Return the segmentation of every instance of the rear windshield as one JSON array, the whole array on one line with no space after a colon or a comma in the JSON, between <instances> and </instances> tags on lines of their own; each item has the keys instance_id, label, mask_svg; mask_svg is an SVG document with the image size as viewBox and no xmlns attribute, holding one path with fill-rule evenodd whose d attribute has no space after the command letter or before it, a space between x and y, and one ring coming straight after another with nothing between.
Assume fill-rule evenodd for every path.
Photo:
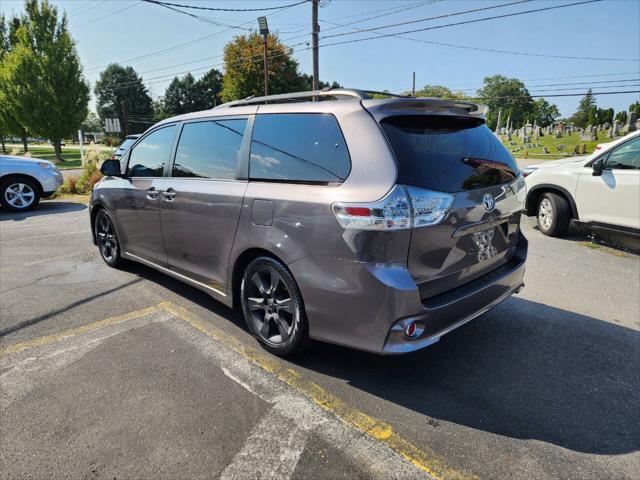
<instances>
[{"instance_id":1,"label":"rear windshield","mask_svg":"<svg viewBox=\"0 0 640 480\"><path fill-rule=\"evenodd\" d=\"M513 181L520 173L513 158L503 145L481 120L451 116L395 116L384 119L381 124L398 162L398 183L441 191L452 192L482 188L499 185Z\"/></svg>"}]
</instances>

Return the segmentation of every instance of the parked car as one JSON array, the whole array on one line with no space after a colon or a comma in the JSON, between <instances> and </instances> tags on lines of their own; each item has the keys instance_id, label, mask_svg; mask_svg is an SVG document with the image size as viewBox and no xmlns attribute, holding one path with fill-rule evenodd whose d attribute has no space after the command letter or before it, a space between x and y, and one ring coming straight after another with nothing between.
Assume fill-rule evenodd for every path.
<instances>
[{"instance_id":1,"label":"parked car","mask_svg":"<svg viewBox=\"0 0 640 480\"><path fill-rule=\"evenodd\" d=\"M139 134L130 135L126 136L124 140L114 152L112 155L111 159L115 160L119 160L122 156L135 142L140 136Z\"/></svg>"},{"instance_id":2,"label":"parked car","mask_svg":"<svg viewBox=\"0 0 640 480\"><path fill-rule=\"evenodd\" d=\"M519 226L526 185L512 156L485 125L486 107L459 101L409 98L373 99L364 91L339 89L253 98L165 120L150 128L122 157L123 174L118 161L106 160L100 169L105 176L94 188L90 204L91 229L102 258L109 266L118 267L125 259L140 262L202 290L228 306L241 308L249 330L269 351L282 355L298 351L312 338L377 353L398 354L426 347L447 333L492 308L522 287L527 244ZM315 95L327 101L311 101Z\"/></svg>"},{"instance_id":3,"label":"parked car","mask_svg":"<svg viewBox=\"0 0 640 480\"><path fill-rule=\"evenodd\" d=\"M24 211L34 208L42 198L50 196L63 182L62 174L51 161L10 156L0 156L0 202L5 208L15 211Z\"/></svg>"},{"instance_id":4,"label":"parked car","mask_svg":"<svg viewBox=\"0 0 640 480\"><path fill-rule=\"evenodd\" d=\"M524 169L528 191L525 208L526 214L530 216L536 215L539 229L544 235L561 236L566 232L572 220L593 228L601 228L640 236L640 130L612 142L605 144L591 156L547 162L531 166Z\"/></svg>"}]
</instances>

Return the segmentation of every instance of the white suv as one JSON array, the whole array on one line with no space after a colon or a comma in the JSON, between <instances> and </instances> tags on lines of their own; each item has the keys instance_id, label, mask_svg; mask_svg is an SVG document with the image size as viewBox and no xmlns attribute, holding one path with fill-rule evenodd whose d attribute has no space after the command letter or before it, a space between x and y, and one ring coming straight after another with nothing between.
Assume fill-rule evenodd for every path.
<instances>
[{"instance_id":1,"label":"white suv","mask_svg":"<svg viewBox=\"0 0 640 480\"><path fill-rule=\"evenodd\" d=\"M613 142L609 143L589 157L574 158L548 162L528 167L523 170L526 180L528 192L525 207L525 213L530 216L536 215L539 229L543 234L551 236L560 236L566 232L572 219L593 227L619 231L640 236L640 131L636 131Z\"/></svg>"},{"instance_id":2,"label":"white suv","mask_svg":"<svg viewBox=\"0 0 640 480\"><path fill-rule=\"evenodd\" d=\"M0 155L0 204L9 210L16 211L26 211L36 207L41 198L50 196L63 182L62 174L53 163L45 160Z\"/></svg>"}]
</instances>

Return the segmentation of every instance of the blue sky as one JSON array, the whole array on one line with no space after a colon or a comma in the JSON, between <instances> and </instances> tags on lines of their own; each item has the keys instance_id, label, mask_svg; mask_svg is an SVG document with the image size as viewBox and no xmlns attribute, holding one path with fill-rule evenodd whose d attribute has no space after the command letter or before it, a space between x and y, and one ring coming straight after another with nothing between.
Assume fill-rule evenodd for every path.
<instances>
[{"instance_id":1,"label":"blue sky","mask_svg":"<svg viewBox=\"0 0 640 480\"><path fill-rule=\"evenodd\" d=\"M409 34L412 39L392 37L320 48L320 75L323 80L336 80L345 86L380 90L403 91L411 88L412 71L416 72L418 88L426 84L439 84L455 89L469 89L469 93L480 87L485 76L500 74L523 79L533 94L581 93L591 86L597 91L640 90L640 58L640 0L606 0L601 2ZM120 0L63 0L51 2L68 13L70 30L76 42L87 77L93 84L106 63L117 62L131 65L141 73L153 97L161 96L173 75L191 70L196 78L212 66L221 69L223 45L243 30L221 27L219 23L256 28L256 17L271 12L192 12L207 19L203 21L140 1ZM322 36L402 22L506 3L510 1L458 0L424 1L416 0L323 0L320 10L321 44L373 36L373 33L348 35L322 40ZM270 30L279 32L281 39L292 45L310 41L311 4L305 4L269 14ZM378 32L392 33L526 10L571 3L578 0L537 0L528 3L382 30ZM221 8L260 8L290 4L295 0L166 0L178 3ZM428 44L423 40L471 47L549 55L627 59L623 61L576 60L498 53ZM597 96L598 106L623 110L640 98L640 93ZM303 43L294 47L294 54L304 72L311 73L311 53ZM580 97L547 98L557 104L563 116L572 114ZM22 1L0 0L0 9L6 14L21 13ZM126 61L191 41L192 44L142 59ZM352 23L351 29L334 25ZM379 15L385 15L365 22L360 20Z\"/></svg>"}]
</instances>

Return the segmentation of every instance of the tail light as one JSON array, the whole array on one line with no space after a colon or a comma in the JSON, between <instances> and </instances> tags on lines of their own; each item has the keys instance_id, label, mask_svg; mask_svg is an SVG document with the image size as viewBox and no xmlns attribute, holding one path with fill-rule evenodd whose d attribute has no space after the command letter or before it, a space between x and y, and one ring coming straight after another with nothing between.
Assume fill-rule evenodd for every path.
<instances>
[{"instance_id":1,"label":"tail light","mask_svg":"<svg viewBox=\"0 0 640 480\"><path fill-rule=\"evenodd\" d=\"M388 231L408 229L438 224L446 215L453 201L454 195L447 193L434 191L407 186L396 185L392 191L381 200L370 203L333 203L333 211L340 225L345 228L369 230L384 230Z\"/></svg>"}]
</instances>

